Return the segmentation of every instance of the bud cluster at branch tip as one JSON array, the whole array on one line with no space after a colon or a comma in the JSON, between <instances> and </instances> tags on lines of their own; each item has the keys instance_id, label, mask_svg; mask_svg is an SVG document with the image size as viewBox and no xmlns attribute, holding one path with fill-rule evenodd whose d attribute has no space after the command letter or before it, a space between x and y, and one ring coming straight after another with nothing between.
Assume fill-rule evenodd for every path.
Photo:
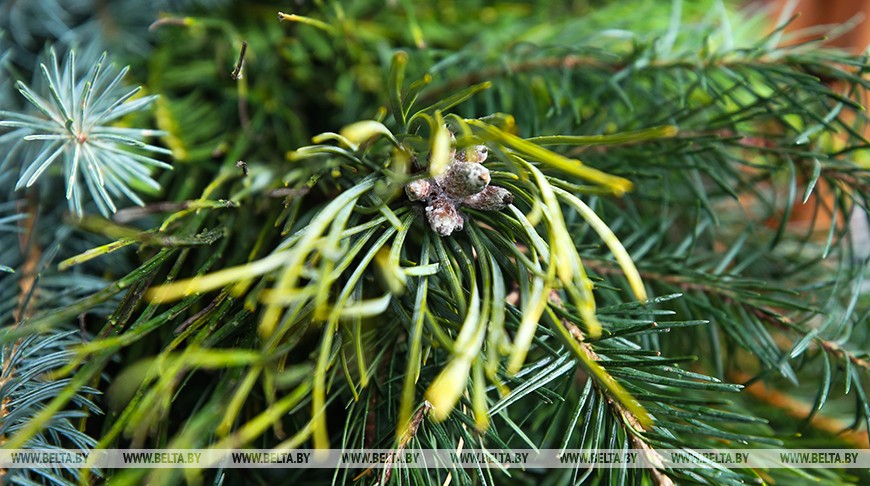
<instances>
[{"instance_id":1,"label":"bud cluster at branch tip","mask_svg":"<svg viewBox=\"0 0 870 486\"><path fill-rule=\"evenodd\" d=\"M414 179L405 186L405 193L411 201L418 201L426 204L425 212L431 229L442 236L449 236L455 231L462 230L464 226L463 214L459 211L461 206L479 210L496 211L503 209L513 202L513 195L505 188L490 185L490 172L483 164L489 154L486 145L476 145L467 149L451 150L451 160L443 173L433 178Z\"/></svg>"}]
</instances>

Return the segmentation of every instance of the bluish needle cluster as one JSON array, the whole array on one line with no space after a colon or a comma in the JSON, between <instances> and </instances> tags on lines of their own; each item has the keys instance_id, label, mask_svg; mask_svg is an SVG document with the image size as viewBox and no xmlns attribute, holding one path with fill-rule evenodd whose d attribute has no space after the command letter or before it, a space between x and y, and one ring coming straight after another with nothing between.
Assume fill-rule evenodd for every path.
<instances>
[{"instance_id":1,"label":"bluish needle cluster","mask_svg":"<svg viewBox=\"0 0 870 486\"><path fill-rule=\"evenodd\" d=\"M33 114L0 111L0 126L14 130L2 137L16 141L0 167L20 164L21 168L16 189L32 186L39 178L56 164L61 163L70 210L77 215L83 214L83 193L88 192L102 214L107 215L116 211L115 198L123 196L139 205L144 204L133 187L147 187L156 191L161 187L151 176L152 168L172 169L169 165L146 154L172 155L170 150L143 142L149 137L161 135L159 131L117 126L118 120L127 115L145 109L157 96L137 97L142 88L125 88L121 83L129 68L118 69L107 63L105 52L83 76L77 68L75 51L70 51L63 64L59 64L57 54L52 49L47 62L39 65L42 89L34 89L19 80L18 90L34 109Z\"/></svg>"}]
</instances>

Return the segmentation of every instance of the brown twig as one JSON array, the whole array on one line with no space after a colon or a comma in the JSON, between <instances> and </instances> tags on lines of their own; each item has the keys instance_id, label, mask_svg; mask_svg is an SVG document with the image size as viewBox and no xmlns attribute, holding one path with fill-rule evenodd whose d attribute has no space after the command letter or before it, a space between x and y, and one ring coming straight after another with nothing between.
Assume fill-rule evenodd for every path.
<instances>
[{"instance_id":1,"label":"brown twig","mask_svg":"<svg viewBox=\"0 0 870 486\"><path fill-rule=\"evenodd\" d=\"M385 484L389 481L392 472L393 458L399 453L403 451L415 436L420 426L431 410L432 406L428 401L424 401L412 416L408 424L401 437L393 455L384 464L384 470L380 475L380 479L374 484ZM367 442L366 447L371 447L372 443L369 441L374 439L375 435L374 412L367 417L366 430L366 438ZM373 468L369 467L352 479L354 482L365 476L371 475ZM377 395L373 392L371 398L372 409L374 409Z\"/></svg>"},{"instance_id":2,"label":"brown twig","mask_svg":"<svg viewBox=\"0 0 870 486\"><path fill-rule=\"evenodd\" d=\"M411 419L401 438L399 443L395 450L395 454L390 455L384 466L385 469L381 475L380 480L375 484L387 484L391 476L393 467L393 458L404 450L408 444L415 436L419 428L423 421L432 409L432 405L428 401L424 401L414 414Z\"/></svg>"},{"instance_id":3,"label":"brown twig","mask_svg":"<svg viewBox=\"0 0 870 486\"><path fill-rule=\"evenodd\" d=\"M22 254L26 256L20 271L18 304L14 312L14 319L16 324L29 317L28 303L31 299L38 272L38 268L42 253L41 248L36 244L35 235L35 229L37 218L35 197L31 191L27 203L23 202L19 203L18 212L26 212L27 216L22 222L23 230L19 238L19 246Z\"/></svg>"},{"instance_id":4,"label":"brown twig","mask_svg":"<svg viewBox=\"0 0 870 486\"><path fill-rule=\"evenodd\" d=\"M219 295L203 308L188 318L173 331L175 335L181 334L183 332L192 324L196 322L215 308L227 297L228 293L222 291Z\"/></svg>"},{"instance_id":5,"label":"brown twig","mask_svg":"<svg viewBox=\"0 0 870 486\"><path fill-rule=\"evenodd\" d=\"M863 369L870 371L870 361L864 358L859 357L844 349L838 344L817 336L813 340L817 346L841 359L847 359L853 364ZM779 315L769 309L761 308L742 304L746 309L761 320L773 326L789 330L796 330L805 334L806 331L796 328L790 319Z\"/></svg>"},{"instance_id":6,"label":"brown twig","mask_svg":"<svg viewBox=\"0 0 870 486\"><path fill-rule=\"evenodd\" d=\"M245 59L247 48L248 45L246 41L242 41L239 57L236 65L234 69L231 74L232 80L238 80L242 78Z\"/></svg>"},{"instance_id":7,"label":"brown twig","mask_svg":"<svg viewBox=\"0 0 870 486\"><path fill-rule=\"evenodd\" d=\"M11 327L16 327L25 319L30 317L29 304L32 299L42 253L35 239L35 229L37 217L34 192L28 195L28 202L18 202L18 212L26 212L27 216L18 223L24 227L19 240L19 247L26 258L20 269L18 304L13 312L14 323ZM0 389L12 378L11 359L6 359L0 366ZM7 395L0 399L0 423L10 414L9 406L12 400ZM14 357L20 344L20 339L12 343L8 357ZM6 468L0 468L0 484L3 480L7 473ZM6 442L6 434L0 434L0 447Z\"/></svg>"},{"instance_id":8,"label":"brown twig","mask_svg":"<svg viewBox=\"0 0 870 486\"><path fill-rule=\"evenodd\" d=\"M667 283L675 286L683 290L694 290L721 295L728 297L737 297L729 290L702 283L690 281L681 276L671 275L667 275L651 272L639 272L643 280ZM586 258L583 262L583 266L601 275L624 274L623 270L618 266L617 262L612 262L608 260L599 260Z\"/></svg>"},{"instance_id":9,"label":"brown twig","mask_svg":"<svg viewBox=\"0 0 870 486\"><path fill-rule=\"evenodd\" d=\"M421 98L425 100L441 99L447 94L471 85L495 78L544 69L582 70L599 69L616 73L632 67L631 62L619 62L609 63L603 60L589 55L568 54L559 56L552 56L512 63L505 63L476 70L467 70L463 76L457 76L450 81L427 91ZM700 63L683 60L652 60L644 65L644 69L657 69L680 68L692 70L702 70L719 67L733 69L743 67L750 68L771 65L789 63L792 68L818 77L824 82L831 83L832 79L819 72L812 66L796 64L786 58L774 59L762 57L750 60L725 60L721 58ZM848 69L849 65L837 64L842 69ZM858 68L851 68L857 73Z\"/></svg>"},{"instance_id":10,"label":"brown twig","mask_svg":"<svg viewBox=\"0 0 870 486\"><path fill-rule=\"evenodd\" d=\"M167 212L176 212L190 207L190 201L176 202L167 202L161 202L153 203L140 207L132 207L119 210L112 218L117 223L123 224L146 217L148 215Z\"/></svg>"},{"instance_id":11,"label":"brown twig","mask_svg":"<svg viewBox=\"0 0 870 486\"><path fill-rule=\"evenodd\" d=\"M866 370L870 370L870 362L866 359L858 357L843 349L836 343L818 338L816 340L820 347L842 359L848 359L853 364Z\"/></svg>"}]
</instances>

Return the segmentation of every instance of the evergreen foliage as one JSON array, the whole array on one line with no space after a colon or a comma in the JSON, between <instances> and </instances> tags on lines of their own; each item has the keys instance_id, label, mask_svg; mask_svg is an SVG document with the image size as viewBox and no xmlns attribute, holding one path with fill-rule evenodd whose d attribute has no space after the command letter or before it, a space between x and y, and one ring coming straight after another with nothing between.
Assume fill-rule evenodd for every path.
<instances>
[{"instance_id":1,"label":"evergreen foliage","mask_svg":"<svg viewBox=\"0 0 870 486\"><path fill-rule=\"evenodd\" d=\"M122 94L119 84L128 68L114 74L109 66L104 66L106 55L100 56L84 76L79 77L76 67L75 51L70 51L63 66L59 67L56 53L51 50L49 67L39 64L49 96L40 96L23 83L18 84L19 91L42 116L24 115L12 112L0 112L7 120L0 121L0 126L21 129L14 135L22 142L38 141L45 146L31 162L22 165L22 171L15 189L30 187L55 160L63 156L63 174L66 181L66 196L71 210L78 216L82 213L81 194L83 190L79 180L84 179L87 188L104 216L116 211L110 192L115 196L124 195L141 206L145 204L128 185L145 185L159 191L159 184L149 177L150 166L172 168L167 164L152 158L135 154L120 147L127 145L158 153L171 154L170 150L144 143L141 139L147 136L159 135L163 132L107 126L113 121L146 107L154 100L154 96L130 100L140 91L139 87ZM8 152L4 165L18 155L16 146Z\"/></svg>"},{"instance_id":2,"label":"evergreen foliage","mask_svg":"<svg viewBox=\"0 0 870 486\"><path fill-rule=\"evenodd\" d=\"M686 449L762 447L867 447L870 401L867 274L870 242L859 223L867 220L870 162L866 112L867 58L825 48L821 36L797 42L786 33L787 17L771 30L765 12L740 11L722 1L454 2L156 2L140 10L138 1L4 1L4 80L15 78L23 99L0 84L0 271L0 443L1 447L194 448L273 447ZM629 484L809 482L860 484L870 478L860 470L712 469L481 470L396 468L379 477L348 470L11 470L0 472L13 484L110 482L114 484L281 482L456 484L600 483ZM433 232L434 198L414 196L414 182L429 181L441 190L485 147L486 182L450 196L451 235ZM497 205L467 202L485 187L509 192ZM112 70L102 50L131 68ZM139 206L122 207L118 195Z\"/></svg>"}]
</instances>

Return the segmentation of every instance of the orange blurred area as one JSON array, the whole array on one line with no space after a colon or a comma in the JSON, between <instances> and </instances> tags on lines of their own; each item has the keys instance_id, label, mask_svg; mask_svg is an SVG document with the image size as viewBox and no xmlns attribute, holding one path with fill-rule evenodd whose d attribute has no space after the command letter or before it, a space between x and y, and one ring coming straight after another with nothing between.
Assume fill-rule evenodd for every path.
<instances>
[{"instance_id":1,"label":"orange blurred area","mask_svg":"<svg viewBox=\"0 0 870 486\"><path fill-rule=\"evenodd\" d=\"M796 16L785 30L792 35L787 44L805 41L824 35L830 37L825 44L829 46L843 48L855 53L863 53L870 44L870 0L767 0L775 6L771 20L772 27L783 20ZM833 217L832 204L835 199L834 188L822 178L806 204L795 203L790 219L793 227L803 228L810 224L814 230L823 233L829 228ZM846 224L842 214L837 214L838 225ZM849 29L840 29L841 25L849 25ZM837 35L829 36L833 30Z\"/></svg>"},{"instance_id":2,"label":"orange blurred area","mask_svg":"<svg viewBox=\"0 0 870 486\"><path fill-rule=\"evenodd\" d=\"M793 13L800 14L788 28L789 32L809 32L808 28L815 26L834 25L855 22L854 28L840 36L829 40L828 45L846 48L856 53L863 52L870 43L870 0L771 0L778 15L774 18L774 22L787 9L793 9Z\"/></svg>"}]
</instances>

